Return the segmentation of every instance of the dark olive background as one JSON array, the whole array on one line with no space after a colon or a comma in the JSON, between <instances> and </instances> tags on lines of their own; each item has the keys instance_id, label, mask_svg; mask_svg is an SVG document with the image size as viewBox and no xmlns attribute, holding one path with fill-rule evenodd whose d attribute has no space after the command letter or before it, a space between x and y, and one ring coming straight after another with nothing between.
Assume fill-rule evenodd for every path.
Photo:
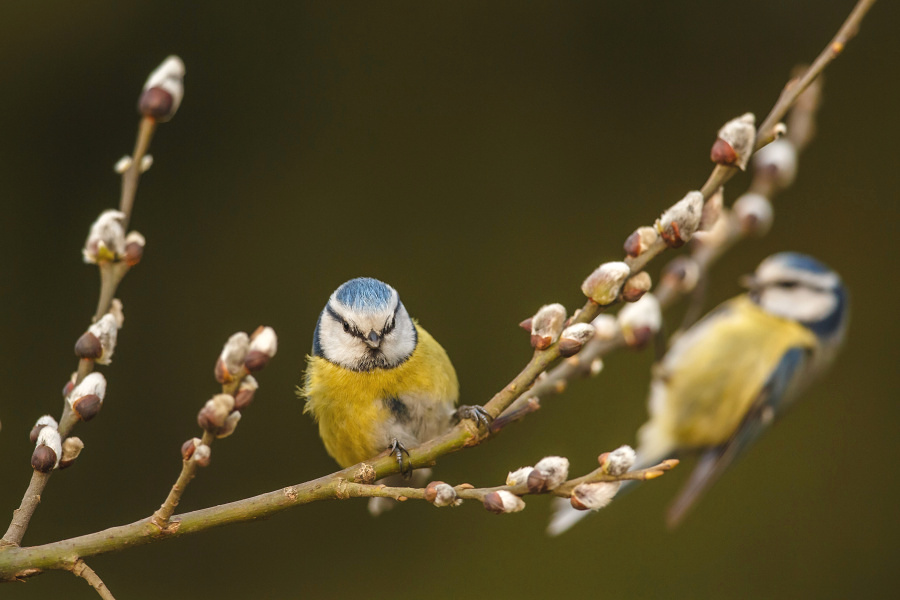
<instances>
[{"instance_id":1,"label":"dark olive background","mask_svg":"<svg viewBox=\"0 0 900 600\"><path fill-rule=\"evenodd\" d=\"M531 350L516 323L545 302L581 305L580 280L601 261L620 259L623 238L706 179L710 144L722 122L745 111L766 114L795 63L812 59L836 31L852 2L409 3L85 2L0 8L0 242L4 259L0 287L3 381L0 442L0 512L10 515L30 477L28 431L39 414L60 412L59 391L76 362L71 349L97 302L97 270L81 262L80 247L95 215L117 204L119 182L111 165L133 145L136 97L147 74L171 52L187 63L186 98L175 120L161 127L151 149L156 162L141 184L132 225L148 238L145 258L119 288L128 318L108 375L109 395L100 418L77 429L87 448L75 467L53 477L25 541L35 545L137 520L158 507L180 469L179 445L197 432L195 413L217 387L211 376L215 357L229 333L267 323L279 332L281 346L235 436L215 445L212 465L190 486L181 508L189 510L242 498L312 478L334 469L294 394L319 310L335 286L353 276L372 275L394 284L412 313L443 343L459 372L464 403L483 403L526 363ZM828 598L893 596L898 555L896 250L898 6L881 1L827 77L818 138L804 156L796 185L777 201L775 227L766 239L744 243L716 268L710 303L738 293L737 278L771 252L790 249L813 253L842 273L853 295L854 318L845 351L831 372L713 489L679 530L667 532L661 516L691 464L626 498L558 540L545 538L546 500L530 498L526 512L496 518L475 504L445 511L412 501L374 520L361 501L320 503L288 511L264 522L233 526L89 560L118 598L454 597L711 597ZM583 382L489 444L441 459L436 478L498 485L507 471L550 454L566 455L578 474L592 468L598 453L632 441L644 416L649 352L611 356L601 377ZM3 585L0 594L9 598L97 597L67 573L48 573L21 585ZM726 188L731 201L747 186L745 175Z\"/></svg>"}]
</instances>

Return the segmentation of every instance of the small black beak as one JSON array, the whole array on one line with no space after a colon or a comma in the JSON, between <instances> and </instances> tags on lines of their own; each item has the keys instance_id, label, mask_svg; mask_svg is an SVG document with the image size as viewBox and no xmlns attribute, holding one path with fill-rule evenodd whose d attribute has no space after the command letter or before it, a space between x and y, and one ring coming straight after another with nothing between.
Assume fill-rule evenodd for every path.
<instances>
[{"instance_id":1,"label":"small black beak","mask_svg":"<svg viewBox=\"0 0 900 600\"><path fill-rule=\"evenodd\" d=\"M380 344L382 339L380 335L373 330L371 330L367 336L368 343L373 347L377 348Z\"/></svg>"}]
</instances>

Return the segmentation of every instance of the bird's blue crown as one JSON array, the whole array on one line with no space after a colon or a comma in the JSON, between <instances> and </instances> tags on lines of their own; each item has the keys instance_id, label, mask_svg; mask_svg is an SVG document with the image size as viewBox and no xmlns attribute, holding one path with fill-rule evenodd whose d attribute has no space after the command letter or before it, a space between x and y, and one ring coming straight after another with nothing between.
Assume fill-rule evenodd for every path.
<instances>
[{"instance_id":1,"label":"bird's blue crown","mask_svg":"<svg viewBox=\"0 0 900 600\"><path fill-rule=\"evenodd\" d=\"M365 277L361 277L347 281L336 290L335 297L340 303L356 311L375 311L387 308L392 296L392 288L386 284L376 279Z\"/></svg>"},{"instance_id":2,"label":"bird's blue crown","mask_svg":"<svg viewBox=\"0 0 900 600\"><path fill-rule=\"evenodd\" d=\"M832 273L832 270L824 264L811 256L795 252L781 252L772 257L786 266L792 268L818 274Z\"/></svg>"}]
</instances>

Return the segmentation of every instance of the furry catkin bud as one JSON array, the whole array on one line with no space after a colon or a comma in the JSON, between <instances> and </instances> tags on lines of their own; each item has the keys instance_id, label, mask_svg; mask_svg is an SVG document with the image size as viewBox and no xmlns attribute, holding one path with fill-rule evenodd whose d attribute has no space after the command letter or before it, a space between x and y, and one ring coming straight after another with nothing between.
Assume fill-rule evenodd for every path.
<instances>
[{"instance_id":1,"label":"furry catkin bud","mask_svg":"<svg viewBox=\"0 0 900 600\"><path fill-rule=\"evenodd\" d=\"M36 443L40 432L45 427L50 427L55 430L58 429L58 423L51 415L44 415L38 419L30 433L29 438L32 443Z\"/></svg>"},{"instance_id":2,"label":"furry catkin bud","mask_svg":"<svg viewBox=\"0 0 900 600\"><path fill-rule=\"evenodd\" d=\"M620 330L618 323L615 316L607 314L600 314L591 323L595 330L595 335L597 339L606 341L614 339L618 334Z\"/></svg>"},{"instance_id":3,"label":"furry catkin bud","mask_svg":"<svg viewBox=\"0 0 900 600\"><path fill-rule=\"evenodd\" d=\"M660 329L662 322L661 308L659 302L653 294L648 293L636 302L624 306L617 316L619 324L626 342L629 346L637 348L643 347Z\"/></svg>"},{"instance_id":4,"label":"furry catkin bud","mask_svg":"<svg viewBox=\"0 0 900 600\"><path fill-rule=\"evenodd\" d=\"M252 375L246 375L243 379L234 397L234 410L239 411L245 410L252 403L255 393L258 388L258 383Z\"/></svg>"},{"instance_id":5,"label":"furry catkin bud","mask_svg":"<svg viewBox=\"0 0 900 600\"><path fill-rule=\"evenodd\" d=\"M588 341L594 336L595 332L593 325L586 323L578 323L565 328L560 336L559 345L560 356L569 357L577 354Z\"/></svg>"},{"instance_id":6,"label":"furry catkin bud","mask_svg":"<svg viewBox=\"0 0 900 600\"><path fill-rule=\"evenodd\" d=\"M227 383L233 381L234 376L240 371L244 364L245 359L249 350L250 340L249 336L244 332L237 332L230 337L223 347L222 351L216 364L215 371L216 378L219 383Z\"/></svg>"},{"instance_id":7,"label":"furry catkin bud","mask_svg":"<svg viewBox=\"0 0 900 600\"><path fill-rule=\"evenodd\" d=\"M36 442L36 446L32 456L31 466L39 472L46 473L57 467L62 453L61 437L59 433L55 428L49 427L43 427L39 433Z\"/></svg>"},{"instance_id":8,"label":"furry catkin bud","mask_svg":"<svg viewBox=\"0 0 900 600\"><path fill-rule=\"evenodd\" d=\"M193 455L195 450L201 443L201 439L196 437L190 439L183 443L181 447L181 454L184 461L189 460Z\"/></svg>"},{"instance_id":9,"label":"furry catkin bud","mask_svg":"<svg viewBox=\"0 0 900 600\"><path fill-rule=\"evenodd\" d=\"M486 495L483 501L484 506L488 511L496 514L518 512L525 508L525 503L520 497L505 490L493 492Z\"/></svg>"},{"instance_id":10,"label":"furry catkin bud","mask_svg":"<svg viewBox=\"0 0 900 600\"><path fill-rule=\"evenodd\" d=\"M127 264L132 267L138 264L142 258L146 241L143 235L136 231L132 231L126 236L125 243L124 259Z\"/></svg>"},{"instance_id":11,"label":"furry catkin bud","mask_svg":"<svg viewBox=\"0 0 900 600\"><path fill-rule=\"evenodd\" d=\"M512 487L518 486L526 483L529 476L533 469L531 466L527 466L508 473L506 481L506 485Z\"/></svg>"},{"instance_id":12,"label":"furry catkin bud","mask_svg":"<svg viewBox=\"0 0 900 600\"><path fill-rule=\"evenodd\" d=\"M789 187L795 179L797 171L797 152L792 142L787 139L779 139L765 146L756 153L753 158L753 164L755 176L764 178L778 189L783 189Z\"/></svg>"},{"instance_id":13,"label":"furry catkin bud","mask_svg":"<svg viewBox=\"0 0 900 600\"><path fill-rule=\"evenodd\" d=\"M209 465L211 458L211 450L209 446L205 444L200 444L196 446L191 458L199 467L205 467Z\"/></svg>"},{"instance_id":14,"label":"furry catkin bud","mask_svg":"<svg viewBox=\"0 0 900 600\"><path fill-rule=\"evenodd\" d=\"M153 118L160 122L165 122L172 118L178 109L183 98L184 92L183 80L185 73L185 67L179 56L171 55L157 69L152 72L145 83L138 105L139 112L144 116Z\"/></svg>"},{"instance_id":15,"label":"furry catkin bud","mask_svg":"<svg viewBox=\"0 0 900 600\"><path fill-rule=\"evenodd\" d=\"M740 223L742 231L747 235L762 236L768 232L772 225L774 216L770 201L764 196L754 193L746 193L736 200L733 207L733 211Z\"/></svg>"},{"instance_id":16,"label":"furry catkin bud","mask_svg":"<svg viewBox=\"0 0 900 600\"><path fill-rule=\"evenodd\" d=\"M208 400L198 414L197 421L199 426L210 433L217 434L222 432L226 422L234 407L234 399L231 395L225 394L218 394Z\"/></svg>"},{"instance_id":17,"label":"furry catkin bud","mask_svg":"<svg viewBox=\"0 0 900 600\"><path fill-rule=\"evenodd\" d=\"M687 293L693 290L699 280L700 274L700 270L699 266L695 260L684 256L680 256L672 260L664 267L662 275L662 282L666 285L682 293Z\"/></svg>"},{"instance_id":18,"label":"furry catkin bud","mask_svg":"<svg viewBox=\"0 0 900 600\"><path fill-rule=\"evenodd\" d=\"M216 438L221 439L229 436L234 433L237 425L241 418L241 413L238 411L232 411L226 418L222 427L218 433L216 433Z\"/></svg>"},{"instance_id":19,"label":"furry catkin bud","mask_svg":"<svg viewBox=\"0 0 900 600\"><path fill-rule=\"evenodd\" d=\"M426 501L430 502L438 507L456 505L462 501L458 500L456 491L452 486L440 481L432 481L426 486L424 494Z\"/></svg>"},{"instance_id":20,"label":"furry catkin bud","mask_svg":"<svg viewBox=\"0 0 900 600\"><path fill-rule=\"evenodd\" d=\"M634 302L638 300L647 292L652 288L652 281L650 275L645 271L641 271L627 280L624 285L622 291L622 297L625 302Z\"/></svg>"},{"instance_id":21,"label":"furry catkin bud","mask_svg":"<svg viewBox=\"0 0 900 600\"><path fill-rule=\"evenodd\" d=\"M624 445L611 452L601 455L600 460L601 467L604 472L616 476L621 475L629 471L636 461L636 454L633 448L627 445Z\"/></svg>"},{"instance_id":22,"label":"furry catkin bud","mask_svg":"<svg viewBox=\"0 0 900 600\"><path fill-rule=\"evenodd\" d=\"M746 113L740 117L730 120L719 130L717 139L711 150L711 160L717 164L728 166L735 166L742 170L745 170L753 150L756 135L755 124L755 116L751 113Z\"/></svg>"},{"instance_id":23,"label":"furry catkin bud","mask_svg":"<svg viewBox=\"0 0 900 600\"><path fill-rule=\"evenodd\" d=\"M598 510L603 508L611 502L621 486L621 482L598 482L594 483L583 483L578 485L573 491L570 501L572 506L579 510Z\"/></svg>"},{"instance_id":24,"label":"furry catkin bud","mask_svg":"<svg viewBox=\"0 0 900 600\"><path fill-rule=\"evenodd\" d=\"M700 226L704 201L702 193L698 191L691 191L681 200L665 211L656 222L655 227L660 235L669 247L676 248L689 241Z\"/></svg>"},{"instance_id":25,"label":"furry catkin bud","mask_svg":"<svg viewBox=\"0 0 900 600\"><path fill-rule=\"evenodd\" d=\"M117 319L113 314L107 313L95 323L90 326L87 335L93 335L97 340L101 350L99 356L94 357L97 363L107 365L111 363L111 358L114 352L117 340L118 326ZM76 343L76 353L78 346Z\"/></svg>"},{"instance_id":26,"label":"furry catkin bud","mask_svg":"<svg viewBox=\"0 0 900 600\"><path fill-rule=\"evenodd\" d=\"M538 350L545 350L558 340L563 328L564 323L566 319L566 308L561 304L556 303L542 306L532 318L531 339L531 345Z\"/></svg>"},{"instance_id":27,"label":"furry catkin bud","mask_svg":"<svg viewBox=\"0 0 900 600\"><path fill-rule=\"evenodd\" d=\"M608 262L601 265L585 279L581 288L584 294L595 303L602 306L611 304L616 300L625 281L631 273L630 269L625 262Z\"/></svg>"},{"instance_id":28,"label":"furry catkin bud","mask_svg":"<svg viewBox=\"0 0 900 600\"><path fill-rule=\"evenodd\" d=\"M658 240L659 235L656 229L652 227L643 226L635 230L626 240L624 244L624 250L628 256L634 258L640 256L644 252Z\"/></svg>"},{"instance_id":29,"label":"furry catkin bud","mask_svg":"<svg viewBox=\"0 0 900 600\"><path fill-rule=\"evenodd\" d=\"M260 326L254 332L250 338L249 350L244 361L244 366L251 372L255 372L260 370L265 367L268 362L277 353L277 336L272 328Z\"/></svg>"},{"instance_id":30,"label":"furry catkin bud","mask_svg":"<svg viewBox=\"0 0 900 600\"><path fill-rule=\"evenodd\" d=\"M569 468L569 460L563 457L553 456L546 457L537 463L527 478L527 484L528 488L531 493L539 493L555 489L567 480Z\"/></svg>"},{"instance_id":31,"label":"furry catkin bud","mask_svg":"<svg viewBox=\"0 0 900 600\"><path fill-rule=\"evenodd\" d=\"M62 452L58 467L62 469L66 468L72 464L77 459L84 447L83 441L80 438L72 436L74 437L68 437L62 444Z\"/></svg>"},{"instance_id":32,"label":"furry catkin bud","mask_svg":"<svg viewBox=\"0 0 900 600\"><path fill-rule=\"evenodd\" d=\"M105 397L106 387L106 381L104 376L98 372L93 372L86 376L72 391L67 398L69 406L81 420L88 421L95 417L99 412Z\"/></svg>"},{"instance_id":33,"label":"furry catkin bud","mask_svg":"<svg viewBox=\"0 0 900 600\"><path fill-rule=\"evenodd\" d=\"M126 214L116 210L108 210L103 212L91 226L88 237L83 248L83 256L84 262L97 264L115 260L125 252L125 233L123 224Z\"/></svg>"}]
</instances>

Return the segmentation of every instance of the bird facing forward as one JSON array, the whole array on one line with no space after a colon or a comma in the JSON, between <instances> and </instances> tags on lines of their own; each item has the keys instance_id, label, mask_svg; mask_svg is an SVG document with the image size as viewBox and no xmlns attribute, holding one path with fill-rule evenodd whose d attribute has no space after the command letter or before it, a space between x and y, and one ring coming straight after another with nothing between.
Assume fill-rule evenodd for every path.
<instances>
[{"instance_id":1,"label":"bird facing forward","mask_svg":"<svg viewBox=\"0 0 900 600\"><path fill-rule=\"evenodd\" d=\"M407 449L429 440L445 432L460 418L470 418L485 424L487 416L481 407L455 407L459 393L456 373L444 349L429 333L411 318L392 286L371 278L356 278L344 283L333 293L318 319L301 395L306 399L305 411L313 415L327 451L343 468L371 458L388 449L394 453L403 473L410 473Z\"/></svg>"},{"instance_id":2,"label":"bird facing forward","mask_svg":"<svg viewBox=\"0 0 900 600\"><path fill-rule=\"evenodd\" d=\"M670 527L678 524L707 488L790 406L794 398L831 362L843 339L849 313L847 294L839 276L817 260L805 255L785 252L773 255L762 262L747 282L750 292L723 303L676 339L654 372L649 399L649 421L638 432L637 468L644 468L673 456L694 452L700 453L699 461L683 490L669 508L667 519ZM558 503L548 531L551 535L560 534L589 513L574 510L567 501Z\"/></svg>"}]
</instances>

